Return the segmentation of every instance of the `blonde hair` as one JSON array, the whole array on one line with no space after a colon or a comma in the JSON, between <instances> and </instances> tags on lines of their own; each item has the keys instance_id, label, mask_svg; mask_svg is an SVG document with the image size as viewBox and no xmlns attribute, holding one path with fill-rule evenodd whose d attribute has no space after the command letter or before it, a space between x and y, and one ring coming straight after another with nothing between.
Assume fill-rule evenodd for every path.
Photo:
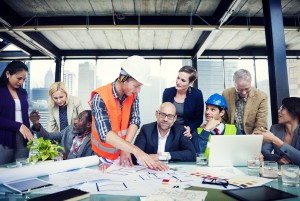
<instances>
[{"instance_id":1,"label":"blonde hair","mask_svg":"<svg viewBox=\"0 0 300 201\"><path fill-rule=\"evenodd\" d=\"M69 100L69 96L66 88L64 83L62 82L57 82L53 83L50 87L48 92L49 96L49 103L50 107L54 107L55 105L55 103L52 98L52 94L58 91L60 91L66 94L66 105L68 104Z\"/></svg>"}]
</instances>

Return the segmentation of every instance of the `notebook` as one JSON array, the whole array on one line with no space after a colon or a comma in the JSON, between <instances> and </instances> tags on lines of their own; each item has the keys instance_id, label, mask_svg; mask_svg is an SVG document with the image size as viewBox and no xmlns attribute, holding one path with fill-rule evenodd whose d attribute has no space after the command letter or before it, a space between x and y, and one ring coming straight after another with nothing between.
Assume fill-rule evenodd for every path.
<instances>
[{"instance_id":1,"label":"notebook","mask_svg":"<svg viewBox=\"0 0 300 201\"><path fill-rule=\"evenodd\" d=\"M208 165L211 166L247 166L247 159L252 155L258 156L261 152L263 137L262 135L212 135L210 141L209 146L210 148Z\"/></svg>"},{"instance_id":2,"label":"notebook","mask_svg":"<svg viewBox=\"0 0 300 201\"><path fill-rule=\"evenodd\" d=\"M69 189L58 192L55 193L42 196L30 199L28 200L31 201L62 201L60 200L69 201L75 201L84 199L90 197L90 194L88 192L82 191L78 189L70 188L72 189ZM89 198L88 200L90 200Z\"/></svg>"}]
</instances>

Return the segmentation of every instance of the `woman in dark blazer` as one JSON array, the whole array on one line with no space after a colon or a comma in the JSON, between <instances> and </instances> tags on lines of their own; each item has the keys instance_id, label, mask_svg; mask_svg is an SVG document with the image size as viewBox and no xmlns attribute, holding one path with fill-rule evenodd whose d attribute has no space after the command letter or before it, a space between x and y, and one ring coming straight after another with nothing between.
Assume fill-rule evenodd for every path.
<instances>
[{"instance_id":1,"label":"woman in dark blazer","mask_svg":"<svg viewBox=\"0 0 300 201\"><path fill-rule=\"evenodd\" d=\"M0 160L0 164L15 162L16 158L28 157L29 151L26 146L28 140L33 139L33 135L29 129L30 126L29 121L28 110L29 106L27 98L28 98L27 92L21 87L25 80L27 75L28 69L26 65L20 61L13 61L7 65L2 74L0 78L0 145L0 151L1 155Z\"/></svg>"},{"instance_id":2,"label":"woman in dark blazer","mask_svg":"<svg viewBox=\"0 0 300 201\"><path fill-rule=\"evenodd\" d=\"M183 134L191 139L195 146L197 152L198 146L194 139L197 137L197 133L196 129L202 124L203 120L204 103L203 98L202 92L198 89L191 86L197 78L197 71L193 67L189 66L183 66L179 71L176 81L176 85L177 86L165 89L163 93L163 102L170 102L174 104L176 108L177 119L176 122L184 126L186 130Z\"/></svg>"}]
</instances>

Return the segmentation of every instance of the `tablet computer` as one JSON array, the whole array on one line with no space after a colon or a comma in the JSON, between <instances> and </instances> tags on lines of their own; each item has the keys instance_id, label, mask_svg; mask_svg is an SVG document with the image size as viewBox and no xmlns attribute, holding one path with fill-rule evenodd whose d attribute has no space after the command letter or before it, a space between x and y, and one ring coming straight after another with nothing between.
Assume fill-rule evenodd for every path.
<instances>
[{"instance_id":1,"label":"tablet computer","mask_svg":"<svg viewBox=\"0 0 300 201\"><path fill-rule=\"evenodd\" d=\"M33 178L33 179L20 180L11 182L3 183L3 185L7 187L20 193L26 193L31 191L34 190L46 187L52 186L53 185L43 180L37 178Z\"/></svg>"},{"instance_id":2,"label":"tablet computer","mask_svg":"<svg viewBox=\"0 0 300 201\"><path fill-rule=\"evenodd\" d=\"M240 189L224 190L223 191L224 193L229 195L239 200L246 201L264 201L279 200L289 198L299 197L296 195L292 194L273 188L266 186L258 186L256 187L252 187Z\"/></svg>"}]
</instances>

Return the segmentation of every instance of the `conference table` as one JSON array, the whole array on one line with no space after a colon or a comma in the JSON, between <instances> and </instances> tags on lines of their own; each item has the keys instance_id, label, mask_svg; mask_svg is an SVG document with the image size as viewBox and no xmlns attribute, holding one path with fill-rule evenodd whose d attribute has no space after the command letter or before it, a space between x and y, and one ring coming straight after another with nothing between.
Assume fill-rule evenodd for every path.
<instances>
[{"instance_id":1,"label":"conference table","mask_svg":"<svg viewBox=\"0 0 300 201\"><path fill-rule=\"evenodd\" d=\"M278 178L271 181L263 185L267 186L287 192L299 196L295 198L285 199L283 200L286 200L295 201L300 199L300 187L287 187L282 185L282 181L280 177L278 177ZM190 187L186 190L194 190L207 191L208 193L205 200L209 200L207 201L214 200L212 201L221 200L235 200L235 199L221 192L223 191L214 189L198 187ZM121 201L130 200L134 201L135 200L140 200L140 196L132 196L114 195L92 194L91 192L90 198L83 199L86 200L116 200ZM27 199L41 196L41 194L37 194L33 192L23 195L0 195L0 201L3 200L16 201L27 200ZM199 167L200 166L196 166L194 162L190 162L192 163L170 163L171 167L173 165L182 165ZM0 184L0 192L6 192L10 191L9 189L4 186L5 185ZM237 169L247 174L247 167L237 167ZM90 169L98 169L100 168L96 165L92 166L87 167ZM48 181L48 177L47 175L45 176L39 177L40 179ZM8 166L2 165L1 167L6 167ZM1 176L1 172L0 170L0 174Z\"/></svg>"}]
</instances>

